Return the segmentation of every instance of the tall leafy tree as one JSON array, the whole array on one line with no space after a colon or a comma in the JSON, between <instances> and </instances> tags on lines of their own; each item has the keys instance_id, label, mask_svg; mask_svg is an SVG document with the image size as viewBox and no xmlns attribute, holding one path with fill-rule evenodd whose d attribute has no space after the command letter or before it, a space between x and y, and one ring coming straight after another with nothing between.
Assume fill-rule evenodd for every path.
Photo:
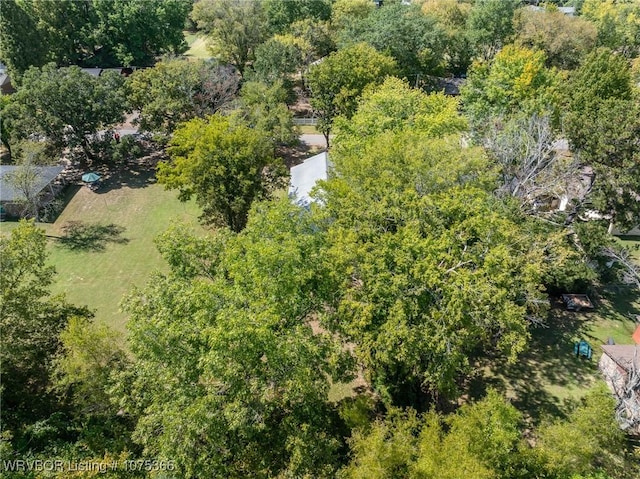
<instances>
[{"instance_id":1,"label":"tall leafy tree","mask_svg":"<svg viewBox=\"0 0 640 479\"><path fill-rule=\"evenodd\" d=\"M600 45L621 53L628 58L636 57L640 51L640 23L638 19L640 15L640 5L633 1L624 0L620 1L612 0L585 0L581 9L581 15L590 20L597 26L598 40Z\"/></svg>"},{"instance_id":2,"label":"tall leafy tree","mask_svg":"<svg viewBox=\"0 0 640 479\"><path fill-rule=\"evenodd\" d=\"M509 43L510 38L513 33L513 19L515 11L520 5L520 0L477 0L469 13L467 24L469 38L476 54L486 59L493 57L505 44Z\"/></svg>"},{"instance_id":3,"label":"tall leafy tree","mask_svg":"<svg viewBox=\"0 0 640 479\"><path fill-rule=\"evenodd\" d=\"M182 32L185 20L192 6L189 0L80 0L62 0L51 2L45 0L13 1L3 2L3 28L0 43L1 54L17 78L31 66L42 66L49 61L61 66L75 65L122 66L140 66L153 64L156 56L165 53L176 53L186 48Z\"/></svg>"},{"instance_id":4,"label":"tall leafy tree","mask_svg":"<svg viewBox=\"0 0 640 479\"><path fill-rule=\"evenodd\" d=\"M456 75L465 74L472 61L473 57L473 51L466 26L469 13L472 5L465 3L461 3L456 0L428 0L423 3L422 12L426 15L435 19L442 33L445 37L443 42L444 56L446 63L445 67L447 71Z\"/></svg>"},{"instance_id":5,"label":"tall leafy tree","mask_svg":"<svg viewBox=\"0 0 640 479\"><path fill-rule=\"evenodd\" d=\"M332 28L338 32L350 28L352 23L357 23L363 20L375 10L375 4L366 0L337 0L332 4L331 21Z\"/></svg>"},{"instance_id":6,"label":"tall leafy tree","mask_svg":"<svg viewBox=\"0 0 640 479\"><path fill-rule=\"evenodd\" d=\"M47 53L41 33L36 27L37 19L33 17L23 3L18 0L8 0L0 3L0 12L2 16L2 22L0 22L0 57L14 76L13 81L17 81L17 75L30 67L43 65L47 60Z\"/></svg>"},{"instance_id":7,"label":"tall leafy tree","mask_svg":"<svg viewBox=\"0 0 640 479\"><path fill-rule=\"evenodd\" d=\"M231 0L201 0L195 4L191 16L201 30L209 35L211 42L211 50L221 61L231 64L243 75L246 67L254 58L256 47L265 41L267 35L267 31L262 3L257 1Z\"/></svg>"},{"instance_id":8,"label":"tall leafy tree","mask_svg":"<svg viewBox=\"0 0 640 479\"><path fill-rule=\"evenodd\" d=\"M48 64L41 68L30 68L24 75L21 88L14 96L7 113L14 137L21 139L33 134L41 135L57 152L66 147L72 148L80 147L88 159L96 158L90 146L93 138L99 130L122 121L127 107L123 87L124 79L114 72L107 72L97 78L81 71L80 67L58 68L53 64Z\"/></svg>"},{"instance_id":9,"label":"tall leafy tree","mask_svg":"<svg viewBox=\"0 0 640 479\"><path fill-rule=\"evenodd\" d=\"M287 92L280 81L269 86L258 82L245 82L242 87L239 98L240 102L240 107L236 112L250 127L266 133L275 150L279 147L294 144L298 139L298 132L293 123L293 114L286 105Z\"/></svg>"},{"instance_id":10,"label":"tall leafy tree","mask_svg":"<svg viewBox=\"0 0 640 479\"><path fill-rule=\"evenodd\" d=\"M518 460L522 445L519 429L522 415L495 392L491 391L488 396L476 403L466 405L456 413L446 417L430 412L420 416L411 410L403 414L393 408L384 420L375 422L370 430L358 431L351 440L352 460L343 472L346 478L377 478L396 477L433 479L438 478L452 479L462 477L471 477L479 479L516 477L501 473L501 468L510 462Z\"/></svg>"},{"instance_id":11,"label":"tall leafy tree","mask_svg":"<svg viewBox=\"0 0 640 479\"><path fill-rule=\"evenodd\" d=\"M393 75L396 71L396 62L391 58L378 52L373 47L360 43L340 50L331 54L321 62L310 69L307 76L308 85L311 91L311 105L319 113L320 119L318 128L324 134L328 145L328 140L334 118L339 115L343 115L349 118L356 110L359 97L368 85L381 83L388 76Z\"/></svg>"},{"instance_id":12,"label":"tall leafy tree","mask_svg":"<svg viewBox=\"0 0 640 479\"><path fill-rule=\"evenodd\" d=\"M139 124L141 129L170 135L180 123L195 118L202 118L229 106L236 96L239 88L239 77L233 68L209 62L167 58L151 68L135 71L126 84L128 100L132 108L140 111Z\"/></svg>"},{"instance_id":13,"label":"tall leafy tree","mask_svg":"<svg viewBox=\"0 0 640 479\"><path fill-rule=\"evenodd\" d=\"M566 133L573 147L578 150L583 160L594 168L596 176L592 197L595 206L623 228L636 226L640 220L640 206L637 200L640 189L640 149L637 139L640 134L639 105L633 94L629 65L625 59L607 49L599 49L590 54L568 82L568 109L564 123Z\"/></svg>"},{"instance_id":14,"label":"tall leafy tree","mask_svg":"<svg viewBox=\"0 0 640 479\"><path fill-rule=\"evenodd\" d=\"M270 34L276 34L286 32L292 24L300 20L309 19L313 21L325 21L329 19L331 14L331 2L328 0L307 0L287 1L283 2L278 0L263 0L263 6L267 23Z\"/></svg>"},{"instance_id":15,"label":"tall leafy tree","mask_svg":"<svg viewBox=\"0 0 640 479\"><path fill-rule=\"evenodd\" d=\"M411 88L407 82L394 77L389 77L379 86L369 89L363 94L356 113L350 118L338 117L335 122L336 141L335 150L339 155L347 149L360 149L377 136L389 131L400 132L409 130L422 133L430 137L438 137L460 132L466 129L467 123L458 111L458 101L443 94L426 94L421 90Z\"/></svg>"},{"instance_id":16,"label":"tall leafy tree","mask_svg":"<svg viewBox=\"0 0 640 479\"><path fill-rule=\"evenodd\" d=\"M253 65L253 71L251 78L264 83L271 84L279 80L285 83L291 89L292 83L290 79L291 75L300 70L303 63L303 52L294 36L275 36L256 48L256 59Z\"/></svg>"},{"instance_id":17,"label":"tall leafy tree","mask_svg":"<svg viewBox=\"0 0 640 479\"><path fill-rule=\"evenodd\" d=\"M418 74L439 74L443 72L442 58L444 51L443 33L434 19L423 14L417 6L409 6L398 3L383 6L366 17L360 22L352 23L350 27L341 31L338 42L340 46L352 45L359 42L363 42L390 56L396 60L400 75L415 81Z\"/></svg>"},{"instance_id":18,"label":"tall leafy tree","mask_svg":"<svg viewBox=\"0 0 640 479\"><path fill-rule=\"evenodd\" d=\"M140 66L153 64L157 56L167 53L178 53L187 49L183 33L185 21L192 7L192 2L184 0L93 0L93 6L97 20L97 29L93 32L95 44L100 46L100 51L95 53L98 59L112 58L126 66Z\"/></svg>"},{"instance_id":19,"label":"tall leafy tree","mask_svg":"<svg viewBox=\"0 0 640 479\"><path fill-rule=\"evenodd\" d=\"M637 465L625 464L624 455L624 434L616 422L614 413L615 401L607 390L603 388L590 392L578 406L569 413L566 420L549 421L542 425L538 433L538 453L542 456L549 469L559 477L571 477L571 475L580 475L588 477L589 474L608 473L613 477L624 477L623 472L627 467L630 474L638 473Z\"/></svg>"},{"instance_id":20,"label":"tall leafy tree","mask_svg":"<svg viewBox=\"0 0 640 479\"><path fill-rule=\"evenodd\" d=\"M574 17L566 15L556 9L541 11L526 9L520 9L515 16L515 34L514 41L519 45L529 48L543 50L546 55L547 65L565 69L572 69L577 67L581 61L596 45L597 35L596 27L591 22L580 17Z\"/></svg>"},{"instance_id":21,"label":"tall leafy tree","mask_svg":"<svg viewBox=\"0 0 640 479\"><path fill-rule=\"evenodd\" d=\"M478 61L473 64L469 72L468 80L461 90L462 103L474 129L481 130L496 117L509 116L521 113L527 115L549 113L557 117L559 107L558 87L560 79L555 71L547 69L545 65L546 58L544 52L508 45L499 52L490 62Z\"/></svg>"},{"instance_id":22,"label":"tall leafy tree","mask_svg":"<svg viewBox=\"0 0 640 479\"><path fill-rule=\"evenodd\" d=\"M56 409L56 400L47 390L49 383L49 366L59 348L58 335L72 315L89 316L89 312L83 308L76 308L66 302L63 296L51 296L50 291L55 272L53 267L47 264L46 238L43 230L36 228L32 222L22 221L8 236L0 235L0 323L3 345L0 349L2 388L2 417L3 429L13 430L19 440L21 427L45 419Z\"/></svg>"},{"instance_id":23,"label":"tall leafy tree","mask_svg":"<svg viewBox=\"0 0 640 479\"><path fill-rule=\"evenodd\" d=\"M456 137L425 141L425 133L389 131L370 140L367 145L332 157L337 175L325 184L323 198L331 224L328 234L332 240L326 254L335 288L335 314L328 321L328 327L343 335L356 345L355 354L365 366L369 380L388 402L424 407L429 398L442 398L454 393L459 377L465 373L471 355L491 350L515 359L527 342L529 320L545 314L542 286L543 267L540 252L531 247L519 225L522 221L491 195L492 180L486 161L476 149L462 149Z\"/></svg>"},{"instance_id":24,"label":"tall leafy tree","mask_svg":"<svg viewBox=\"0 0 640 479\"><path fill-rule=\"evenodd\" d=\"M276 204L258 206L245 229L240 235L219 234L210 238L193 238L178 229L163 236L159 244L164 256L170 258L171 272L168 276L156 275L144 290L134 292L125 303L130 314L130 343L134 358L133 377L124 385L131 391L125 403L129 411L140 414L135 437L149 455L174 459L181 477L334 477L339 440L327 401L329 377L341 378L330 359L337 353L330 336L314 334L308 322L309 307L313 305L318 242L321 238L308 215L284 199Z\"/></svg>"},{"instance_id":25,"label":"tall leafy tree","mask_svg":"<svg viewBox=\"0 0 640 479\"><path fill-rule=\"evenodd\" d=\"M178 189L183 201L195 196L197 202L203 209L202 218L205 222L229 227L233 231L240 231L245 227L249 210L253 201L268 198L275 189L282 185L283 165L273 155L273 147L265 132L248 127L245 123L216 114L204 119L193 119L176 130L170 143L169 152L172 161L160 163L158 170L158 180L169 189Z\"/></svg>"}]
</instances>

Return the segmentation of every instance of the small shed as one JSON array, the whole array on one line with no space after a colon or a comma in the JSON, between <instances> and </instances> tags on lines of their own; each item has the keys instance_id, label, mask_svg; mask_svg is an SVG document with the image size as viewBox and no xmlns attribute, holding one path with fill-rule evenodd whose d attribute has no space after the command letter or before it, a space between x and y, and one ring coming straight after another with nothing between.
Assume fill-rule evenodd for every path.
<instances>
[{"instance_id":1,"label":"small shed","mask_svg":"<svg viewBox=\"0 0 640 479\"><path fill-rule=\"evenodd\" d=\"M326 151L305 160L302 164L292 167L290 172L291 174L289 192L289 196L295 203L305 207L316 200L310 197L311 190L316 186L318 181L327 179L330 166L328 154Z\"/></svg>"},{"instance_id":2,"label":"small shed","mask_svg":"<svg viewBox=\"0 0 640 479\"><path fill-rule=\"evenodd\" d=\"M634 332L632 336L632 338L635 344L640 344L640 325L638 325Z\"/></svg>"}]
</instances>

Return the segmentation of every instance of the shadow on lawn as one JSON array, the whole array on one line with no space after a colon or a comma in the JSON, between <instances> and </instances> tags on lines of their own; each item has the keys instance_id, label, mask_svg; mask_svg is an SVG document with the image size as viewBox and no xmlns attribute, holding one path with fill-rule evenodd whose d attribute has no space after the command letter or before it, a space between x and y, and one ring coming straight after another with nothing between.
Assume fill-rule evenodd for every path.
<instances>
[{"instance_id":1,"label":"shadow on lawn","mask_svg":"<svg viewBox=\"0 0 640 479\"><path fill-rule=\"evenodd\" d=\"M92 251L96 252L103 251L108 243L126 244L130 240L121 236L125 229L123 227L113 224L85 223L81 221L69 221L62 228L62 236L56 238L61 246L70 250L81 251Z\"/></svg>"},{"instance_id":2,"label":"shadow on lawn","mask_svg":"<svg viewBox=\"0 0 640 479\"><path fill-rule=\"evenodd\" d=\"M513 405L528 416L535 425L546 417L562 417L569 409L571 399L554 394L553 389L575 388L590 388L598 374L597 363L600 351L598 343L588 336L591 313L578 313L565 311L559 308L553 308L547 327L539 327L532 330L528 350L521 354L513 365L501 359L493 359L489 366L479 371L469 384L470 396L476 398L484 397L488 388L493 388L511 397ZM576 357L574 353L574 343L581 338L587 339L593 348L594 354L592 360Z\"/></svg>"}]
</instances>

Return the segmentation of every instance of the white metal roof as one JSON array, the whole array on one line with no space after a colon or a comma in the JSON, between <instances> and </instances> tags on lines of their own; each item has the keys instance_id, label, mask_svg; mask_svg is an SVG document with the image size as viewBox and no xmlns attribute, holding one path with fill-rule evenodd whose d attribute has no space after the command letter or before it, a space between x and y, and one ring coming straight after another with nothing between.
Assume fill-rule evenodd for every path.
<instances>
[{"instance_id":1,"label":"white metal roof","mask_svg":"<svg viewBox=\"0 0 640 479\"><path fill-rule=\"evenodd\" d=\"M302 164L292 167L290 172L291 174L289 191L289 195L293 201L305 207L316 200L310 197L310 192L319 180L326 180L328 177L329 161L327 152L326 151L305 160Z\"/></svg>"}]
</instances>

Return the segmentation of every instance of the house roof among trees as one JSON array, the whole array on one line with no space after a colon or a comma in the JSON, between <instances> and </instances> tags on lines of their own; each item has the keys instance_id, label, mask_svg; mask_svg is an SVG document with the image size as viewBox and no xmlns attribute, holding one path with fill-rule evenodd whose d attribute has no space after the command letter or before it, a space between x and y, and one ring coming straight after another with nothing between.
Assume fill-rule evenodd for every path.
<instances>
[{"instance_id":1,"label":"house roof among trees","mask_svg":"<svg viewBox=\"0 0 640 479\"><path fill-rule=\"evenodd\" d=\"M605 354L611 358L615 363L626 371L629 371L635 360L636 367L640 367L640 345L603 345L602 348Z\"/></svg>"},{"instance_id":2,"label":"house roof among trees","mask_svg":"<svg viewBox=\"0 0 640 479\"><path fill-rule=\"evenodd\" d=\"M305 206L314 200L309 196L312 189L319 180L326 180L328 175L329 161L327 152L324 152L307 159L301 164L291 168L291 176L289 194L294 200L298 204Z\"/></svg>"},{"instance_id":3,"label":"house roof among trees","mask_svg":"<svg viewBox=\"0 0 640 479\"><path fill-rule=\"evenodd\" d=\"M22 195L18 190L16 190L9 180L11 173L18 170L21 167L12 165L0 165L0 202L12 202L20 199ZM63 171L64 167L60 166L39 166L35 167L38 174L38 180L35 186L38 193L42 191L46 187Z\"/></svg>"}]
</instances>

